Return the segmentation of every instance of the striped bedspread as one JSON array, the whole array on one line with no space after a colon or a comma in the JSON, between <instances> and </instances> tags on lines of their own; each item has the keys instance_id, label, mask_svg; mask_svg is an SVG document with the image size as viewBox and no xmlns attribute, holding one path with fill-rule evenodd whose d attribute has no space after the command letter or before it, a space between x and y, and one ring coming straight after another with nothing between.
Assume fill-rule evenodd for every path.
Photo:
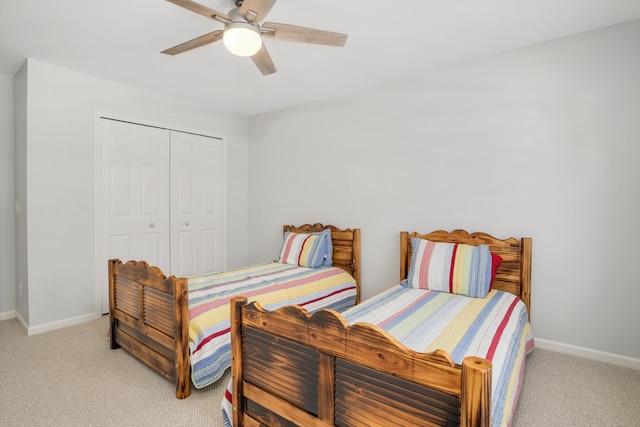
<instances>
[{"instance_id":1,"label":"striped bedspread","mask_svg":"<svg viewBox=\"0 0 640 427\"><path fill-rule=\"evenodd\" d=\"M230 299L235 296L246 296L250 301L257 300L267 309L272 310L284 305L297 304L312 312L325 308L342 311L355 305L356 285L354 278L340 268L332 267L306 268L276 262L272 262L205 276L188 279L188 288L190 357L192 369L192 382L196 388L202 388L218 380L231 365L230 344Z\"/></svg>"},{"instance_id":2,"label":"striped bedspread","mask_svg":"<svg viewBox=\"0 0 640 427\"><path fill-rule=\"evenodd\" d=\"M430 352L440 348L449 352L456 363L461 363L466 356L478 356L493 362L492 379L492 426L510 426L521 385L526 354L533 349L534 342L526 307L520 299L509 293L493 290L484 298L474 298L441 292L409 288L402 282L342 313L349 323L363 322L375 324L386 330L410 349L421 352ZM229 383L222 405L226 425L230 425L231 411L231 383Z\"/></svg>"},{"instance_id":3,"label":"striped bedspread","mask_svg":"<svg viewBox=\"0 0 640 427\"><path fill-rule=\"evenodd\" d=\"M492 361L492 426L506 426L510 425L520 389L526 354L533 349L534 343L526 307L520 299L510 293L493 290L484 298L474 298L448 293L408 288L399 283L373 298L341 314L351 323L364 322L375 324L386 330L410 349L421 352L429 352L439 349L449 352L456 363L461 363L466 356L477 356Z\"/></svg>"}]
</instances>

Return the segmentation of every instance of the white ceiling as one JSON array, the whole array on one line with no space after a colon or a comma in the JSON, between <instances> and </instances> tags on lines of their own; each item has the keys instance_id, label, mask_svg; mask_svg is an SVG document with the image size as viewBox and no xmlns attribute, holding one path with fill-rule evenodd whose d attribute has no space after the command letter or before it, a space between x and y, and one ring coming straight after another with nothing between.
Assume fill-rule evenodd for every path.
<instances>
[{"instance_id":1,"label":"white ceiling","mask_svg":"<svg viewBox=\"0 0 640 427\"><path fill-rule=\"evenodd\" d=\"M406 0L402 2L371 0L278 0L265 20L346 33L350 35L344 48L287 42L271 39L264 41L279 72L263 77L250 59L233 56L218 42L174 56L159 54L163 50L208 32L224 28L222 24L162 0L0 0L0 74L13 76L27 57L96 76L196 101L220 110L249 116L413 75L425 71L594 29L640 18L640 0ZM226 13L234 6L231 0L199 0L201 4Z\"/></svg>"}]
</instances>

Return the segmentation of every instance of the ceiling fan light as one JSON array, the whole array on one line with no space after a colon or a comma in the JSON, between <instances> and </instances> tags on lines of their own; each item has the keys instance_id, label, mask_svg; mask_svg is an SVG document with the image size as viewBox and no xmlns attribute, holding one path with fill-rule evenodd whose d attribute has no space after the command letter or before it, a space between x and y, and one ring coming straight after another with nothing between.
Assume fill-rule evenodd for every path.
<instances>
[{"instance_id":1,"label":"ceiling fan light","mask_svg":"<svg viewBox=\"0 0 640 427\"><path fill-rule=\"evenodd\" d=\"M240 56L251 56L258 52L262 45L262 38L259 31L255 26L248 23L238 22L232 22L227 25L224 31L223 42L226 48L233 54Z\"/></svg>"}]
</instances>

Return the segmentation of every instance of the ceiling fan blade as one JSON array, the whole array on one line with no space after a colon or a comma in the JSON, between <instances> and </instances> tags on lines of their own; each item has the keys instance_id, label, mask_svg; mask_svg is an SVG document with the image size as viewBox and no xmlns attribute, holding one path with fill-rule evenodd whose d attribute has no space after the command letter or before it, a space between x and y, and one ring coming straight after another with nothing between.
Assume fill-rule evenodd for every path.
<instances>
[{"instance_id":1,"label":"ceiling fan blade","mask_svg":"<svg viewBox=\"0 0 640 427\"><path fill-rule=\"evenodd\" d=\"M278 23L266 22L262 25L263 37L295 42L309 43L340 47L344 46L349 35L345 34L310 28Z\"/></svg>"},{"instance_id":2,"label":"ceiling fan blade","mask_svg":"<svg viewBox=\"0 0 640 427\"><path fill-rule=\"evenodd\" d=\"M160 53L170 55L174 55L199 47L215 42L222 39L223 35L223 30L216 30L216 31L209 33L165 50Z\"/></svg>"},{"instance_id":3,"label":"ceiling fan blade","mask_svg":"<svg viewBox=\"0 0 640 427\"><path fill-rule=\"evenodd\" d=\"M216 16L220 17L228 21L229 17L228 15L205 6L190 0L166 0L172 3L204 16L208 17L212 19Z\"/></svg>"},{"instance_id":4,"label":"ceiling fan blade","mask_svg":"<svg viewBox=\"0 0 640 427\"><path fill-rule=\"evenodd\" d=\"M263 42L259 51L250 58L262 73L264 75L268 75L276 72L275 66Z\"/></svg>"},{"instance_id":5,"label":"ceiling fan blade","mask_svg":"<svg viewBox=\"0 0 640 427\"><path fill-rule=\"evenodd\" d=\"M277 0L243 0L243 1L240 7L240 14L246 19L250 22L258 21L257 22L262 21L273 6ZM251 11L253 12L248 15L247 17L247 13Z\"/></svg>"}]
</instances>

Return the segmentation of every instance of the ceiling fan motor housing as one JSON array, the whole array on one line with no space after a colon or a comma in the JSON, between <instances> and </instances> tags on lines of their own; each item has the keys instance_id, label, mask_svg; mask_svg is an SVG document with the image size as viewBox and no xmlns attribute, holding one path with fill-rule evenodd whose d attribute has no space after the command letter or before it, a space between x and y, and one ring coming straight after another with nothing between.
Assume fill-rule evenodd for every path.
<instances>
[{"instance_id":1,"label":"ceiling fan motor housing","mask_svg":"<svg viewBox=\"0 0 640 427\"><path fill-rule=\"evenodd\" d=\"M253 11L249 10L246 15L242 16L239 6L230 10L228 14L231 22L247 22L253 24L257 26L257 22L254 22L255 14ZM250 19L253 17L254 19Z\"/></svg>"},{"instance_id":2,"label":"ceiling fan motor housing","mask_svg":"<svg viewBox=\"0 0 640 427\"><path fill-rule=\"evenodd\" d=\"M240 13L240 8L234 8L229 13L229 17L231 22L226 25L224 30L223 43L231 53L240 56L252 56L262 47L262 38L259 25L253 22L248 22Z\"/></svg>"}]
</instances>

